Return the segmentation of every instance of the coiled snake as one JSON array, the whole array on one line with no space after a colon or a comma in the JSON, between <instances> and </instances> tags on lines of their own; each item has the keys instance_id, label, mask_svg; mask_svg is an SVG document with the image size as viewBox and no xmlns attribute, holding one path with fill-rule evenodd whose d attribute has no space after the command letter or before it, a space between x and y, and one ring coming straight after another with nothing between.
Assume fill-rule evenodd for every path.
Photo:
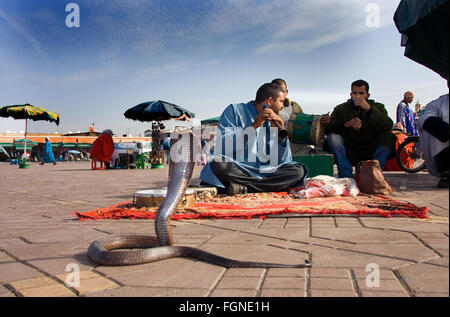
<instances>
[{"instance_id":1,"label":"coiled snake","mask_svg":"<svg viewBox=\"0 0 450 317\"><path fill-rule=\"evenodd\" d=\"M273 267L298 268L312 266L307 260L302 264L285 264L239 261L218 256L200 249L184 246L173 246L173 238L170 225L170 216L183 196L192 176L195 163L193 158L195 142L193 134L186 127L176 127L174 132L178 134L178 139L171 138L171 161L169 167L169 179L166 197L157 210L155 220L155 229L157 237L142 235L120 235L93 241L87 250L87 255L94 263L114 266L142 264L175 257L192 257L213 264L225 267L255 267L266 268ZM115 250L117 249L135 249L133 250Z\"/></svg>"}]
</instances>

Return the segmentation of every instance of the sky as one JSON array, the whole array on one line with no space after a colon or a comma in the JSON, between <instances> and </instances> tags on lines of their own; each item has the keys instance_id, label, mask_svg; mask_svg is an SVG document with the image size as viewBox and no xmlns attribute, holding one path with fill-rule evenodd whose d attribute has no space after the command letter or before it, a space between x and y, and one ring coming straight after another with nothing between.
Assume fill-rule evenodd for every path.
<instances>
[{"instance_id":1,"label":"sky","mask_svg":"<svg viewBox=\"0 0 450 317\"><path fill-rule=\"evenodd\" d=\"M399 0L111 0L0 0L0 106L28 103L44 107L60 115L60 126L47 122L28 122L28 132L68 133L88 130L90 124L95 122L95 130L112 129L116 135L128 134L138 136L151 127L151 123L134 121L123 117L126 110L145 101L164 100L188 109L196 114L194 122L219 115L230 104L253 100L259 86L277 77L287 81L288 98L299 103L306 114L325 114L349 98L351 81L363 79L369 82L371 98L385 105L390 117L395 121L395 109L407 90L415 93L414 105L418 100L423 105L448 92L446 81L429 69L403 56L404 48L400 46L400 35L392 21ZM24 121L0 117L0 132L24 131Z\"/></svg>"}]
</instances>

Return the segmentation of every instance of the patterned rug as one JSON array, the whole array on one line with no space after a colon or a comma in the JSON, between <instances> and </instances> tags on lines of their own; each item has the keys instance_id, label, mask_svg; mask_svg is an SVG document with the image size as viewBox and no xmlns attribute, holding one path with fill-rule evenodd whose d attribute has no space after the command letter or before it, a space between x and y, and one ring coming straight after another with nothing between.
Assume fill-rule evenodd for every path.
<instances>
[{"instance_id":1,"label":"patterned rug","mask_svg":"<svg viewBox=\"0 0 450 317\"><path fill-rule=\"evenodd\" d=\"M248 219L254 217L265 218L270 215L294 214L315 215L330 215L379 216L385 217L400 216L418 218L427 218L428 207L418 207L413 204L397 201L382 195L372 195L360 194L356 197L344 196L325 197L305 199L297 199L285 192L279 193L268 193L246 194L232 196L218 195L212 198L205 198L196 202L192 208L178 209L171 215L171 220L194 219ZM137 208L133 202L127 201L109 207L97 209L85 212L74 212L72 216L77 216L79 220L116 219L151 219L155 218L156 207L147 207Z\"/></svg>"}]
</instances>

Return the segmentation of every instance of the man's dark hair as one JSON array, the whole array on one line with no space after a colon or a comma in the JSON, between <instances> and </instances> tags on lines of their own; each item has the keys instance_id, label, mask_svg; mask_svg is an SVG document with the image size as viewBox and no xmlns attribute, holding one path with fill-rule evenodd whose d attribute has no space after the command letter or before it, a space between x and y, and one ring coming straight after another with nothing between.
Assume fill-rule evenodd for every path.
<instances>
[{"instance_id":1,"label":"man's dark hair","mask_svg":"<svg viewBox=\"0 0 450 317\"><path fill-rule=\"evenodd\" d=\"M272 79L271 83L276 85L279 86L280 86L284 84L287 90L287 85L286 81L280 78L277 78L273 80Z\"/></svg>"},{"instance_id":2,"label":"man's dark hair","mask_svg":"<svg viewBox=\"0 0 450 317\"><path fill-rule=\"evenodd\" d=\"M280 96L283 92L280 86L270 83L264 83L258 90L256 94L255 102L259 103L264 101L271 97L275 100Z\"/></svg>"},{"instance_id":3,"label":"man's dark hair","mask_svg":"<svg viewBox=\"0 0 450 317\"><path fill-rule=\"evenodd\" d=\"M351 90L354 86L359 87L365 86L366 88L366 92L369 93L369 85L366 81L359 79L361 80L358 80L354 81L351 85Z\"/></svg>"}]
</instances>

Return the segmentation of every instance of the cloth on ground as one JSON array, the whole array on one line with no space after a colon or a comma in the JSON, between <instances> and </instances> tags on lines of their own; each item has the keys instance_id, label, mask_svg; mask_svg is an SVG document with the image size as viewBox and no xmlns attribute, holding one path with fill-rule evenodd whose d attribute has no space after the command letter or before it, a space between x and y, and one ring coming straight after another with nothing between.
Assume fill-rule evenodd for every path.
<instances>
[{"instance_id":1,"label":"cloth on ground","mask_svg":"<svg viewBox=\"0 0 450 317\"><path fill-rule=\"evenodd\" d=\"M330 176L324 175L320 175L318 176L306 179L303 186L290 189L290 194L294 195L297 198L303 199L319 197L334 196L350 196L354 197L359 194L359 190L354 179L352 178L335 178Z\"/></svg>"}]
</instances>

